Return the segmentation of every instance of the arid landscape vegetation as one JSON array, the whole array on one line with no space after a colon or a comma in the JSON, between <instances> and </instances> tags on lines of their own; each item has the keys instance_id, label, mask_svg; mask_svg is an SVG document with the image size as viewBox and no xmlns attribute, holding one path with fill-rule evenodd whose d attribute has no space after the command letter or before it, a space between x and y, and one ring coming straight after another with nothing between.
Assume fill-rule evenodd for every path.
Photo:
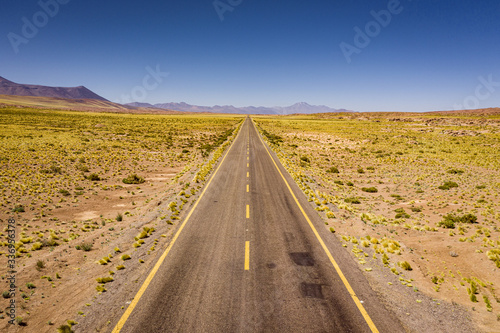
<instances>
[{"instance_id":1,"label":"arid landscape vegetation","mask_svg":"<svg viewBox=\"0 0 500 333\"><path fill-rule=\"evenodd\" d=\"M264 137L312 204L325 221L325 225L352 255L375 289L385 295L394 310L404 316L406 312L439 312L439 307L446 304L465 308L475 322L485 331L497 331L500 320L500 228L500 115L497 109L471 112L408 114L395 113L327 114L310 116L260 117L253 118ZM418 320L425 321L427 317L423 316Z\"/></svg>"},{"instance_id":2,"label":"arid landscape vegetation","mask_svg":"<svg viewBox=\"0 0 500 333\"><path fill-rule=\"evenodd\" d=\"M1 47L0 99L0 333L155 333L182 332L251 333L255 332L416 333L500 333L500 1L368 1L190 1L96 1L34 0L6 1L0 12Z\"/></svg>"},{"instance_id":3,"label":"arid landscape vegetation","mask_svg":"<svg viewBox=\"0 0 500 333\"><path fill-rule=\"evenodd\" d=\"M17 316L16 321L19 325L9 325L6 309L10 301L6 273L2 273L0 327L2 331L15 331L25 326L30 331L54 331L58 327L62 329L75 325L100 294L122 283L127 283L134 274L126 270L142 274L141 265L154 261L155 247L168 243L171 233L187 206L192 203L214 165L235 134L242 118L230 116L150 115L72 112L24 108L5 107L0 110L0 217L2 224L0 235L0 265L7 268L8 239L7 220L14 217L17 226L15 247L16 251Z\"/></svg>"},{"instance_id":4,"label":"arid landscape vegetation","mask_svg":"<svg viewBox=\"0 0 500 333\"><path fill-rule=\"evenodd\" d=\"M94 305L111 301L105 296L114 295L113 301L136 291L139 282L171 240L176 227L195 200L217 161L236 135L243 118L238 116L174 114L162 115L98 113L5 106L1 109L0 200L2 226L0 245L0 265L7 267L8 237L7 220L14 217L17 227L16 257L18 294L17 325L8 325L5 309L0 313L2 330L13 332L27 330L47 331L68 330L85 322ZM500 191L500 115L494 110L472 113L403 114L391 113L347 113L285 116L252 116L258 129L324 221L327 228L351 254L376 291L383 295L389 307L400 316L418 313L415 320L425 321L425 311L440 312L440 307L464 309L481 329L493 332L500 319L499 271L500 267L499 195ZM4 287L0 301L3 310L9 303L9 293ZM128 304L125 297L120 311Z\"/></svg>"}]
</instances>

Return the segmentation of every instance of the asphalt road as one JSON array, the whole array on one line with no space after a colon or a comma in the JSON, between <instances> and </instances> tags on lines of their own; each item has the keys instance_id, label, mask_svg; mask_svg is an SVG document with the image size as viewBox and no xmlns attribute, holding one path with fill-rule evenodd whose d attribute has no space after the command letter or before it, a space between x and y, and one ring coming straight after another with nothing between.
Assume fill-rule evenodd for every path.
<instances>
[{"instance_id":1,"label":"asphalt road","mask_svg":"<svg viewBox=\"0 0 500 333\"><path fill-rule=\"evenodd\" d=\"M127 332L377 332L404 332L396 318L384 308L355 263L328 229L274 155L272 159L251 120L246 119L239 134L172 247L142 295L136 297L133 309L124 315L114 331ZM329 251L345 277L344 282L328 255Z\"/></svg>"}]
</instances>

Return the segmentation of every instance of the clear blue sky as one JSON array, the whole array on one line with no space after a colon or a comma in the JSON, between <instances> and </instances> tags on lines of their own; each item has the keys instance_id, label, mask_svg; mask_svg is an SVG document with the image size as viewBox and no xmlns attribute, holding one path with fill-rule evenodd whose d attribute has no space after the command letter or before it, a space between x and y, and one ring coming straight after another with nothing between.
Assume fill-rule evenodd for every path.
<instances>
[{"instance_id":1,"label":"clear blue sky","mask_svg":"<svg viewBox=\"0 0 500 333\"><path fill-rule=\"evenodd\" d=\"M1 0L0 5L0 75L15 82L59 86L83 85L112 101L122 101L122 95L130 95L137 86L141 87L150 67L169 73L158 86L150 79L144 102L185 102L198 105L285 106L301 101L360 111L413 111L450 110L459 104L481 107L500 106L500 0L401 0L396 8L394 0L340 0L306 1L222 0L218 2L231 6L232 11L224 11L222 22L211 0L158 1L92 0L41 0L45 2L61 1L58 11L53 17L39 13L42 9L36 0ZM340 46L342 42L355 46L355 26L365 32L367 24L372 30L369 45L358 44L357 53L352 53L348 63ZM385 10L392 4L391 23L378 24L369 12ZM23 16L32 24L35 19L40 27L35 35L27 28L23 35ZM13 51L13 34L26 39L17 45L18 52Z\"/></svg>"}]
</instances>

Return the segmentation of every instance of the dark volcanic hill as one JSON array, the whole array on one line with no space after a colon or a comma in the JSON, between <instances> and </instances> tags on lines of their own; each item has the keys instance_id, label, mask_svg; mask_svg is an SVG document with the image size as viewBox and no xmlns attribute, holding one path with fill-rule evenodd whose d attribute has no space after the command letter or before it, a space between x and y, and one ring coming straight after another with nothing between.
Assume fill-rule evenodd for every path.
<instances>
[{"instance_id":1,"label":"dark volcanic hill","mask_svg":"<svg viewBox=\"0 0 500 333\"><path fill-rule=\"evenodd\" d=\"M53 97L57 98L78 99L92 99L104 101L109 101L100 96L83 86L73 87L52 87L37 85L18 84L1 77L0 78L0 95L30 96Z\"/></svg>"}]
</instances>

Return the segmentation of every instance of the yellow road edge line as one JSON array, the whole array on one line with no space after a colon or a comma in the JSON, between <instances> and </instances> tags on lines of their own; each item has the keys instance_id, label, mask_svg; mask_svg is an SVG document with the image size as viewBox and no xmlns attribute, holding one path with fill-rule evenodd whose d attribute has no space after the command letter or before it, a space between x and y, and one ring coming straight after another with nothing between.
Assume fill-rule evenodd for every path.
<instances>
[{"instance_id":1,"label":"yellow road edge line","mask_svg":"<svg viewBox=\"0 0 500 333\"><path fill-rule=\"evenodd\" d=\"M247 203L246 208L246 218L250 218L250 215L249 206Z\"/></svg>"},{"instance_id":2,"label":"yellow road edge line","mask_svg":"<svg viewBox=\"0 0 500 333\"><path fill-rule=\"evenodd\" d=\"M128 307L111 333L116 333L120 332L123 327L149 285L165 259L179 236L200 201L209 187L211 183L227 156L229 152L238 138L241 131L241 127L240 130L215 171L192 208L186 217L168 246L151 271Z\"/></svg>"},{"instance_id":3,"label":"yellow road edge line","mask_svg":"<svg viewBox=\"0 0 500 333\"><path fill-rule=\"evenodd\" d=\"M377 333L379 332L369 315L363 306L346 278L324 242L304 210L278 166L272 156L259 133L257 133L267 152L276 168L284 181L294 200L304 216L312 230L335 269L356 305L369 327L373 333Z\"/></svg>"},{"instance_id":4,"label":"yellow road edge line","mask_svg":"<svg viewBox=\"0 0 500 333\"><path fill-rule=\"evenodd\" d=\"M248 241L246 241L245 248L245 263L244 268L245 270L249 270L250 265L249 261L250 247L250 242Z\"/></svg>"}]
</instances>

